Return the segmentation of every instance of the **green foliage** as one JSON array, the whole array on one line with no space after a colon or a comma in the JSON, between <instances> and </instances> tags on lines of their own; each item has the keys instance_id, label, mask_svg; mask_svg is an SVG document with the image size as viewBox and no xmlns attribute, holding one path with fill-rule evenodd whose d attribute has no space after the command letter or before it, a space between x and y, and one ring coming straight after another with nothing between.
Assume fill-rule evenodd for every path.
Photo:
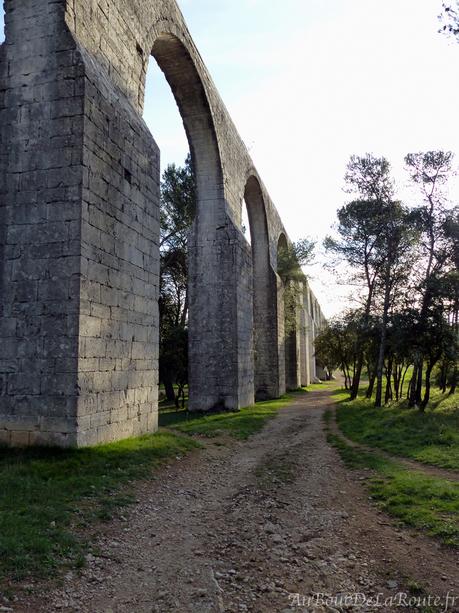
<instances>
[{"instance_id":1,"label":"green foliage","mask_svg":"<svg viewBox=\"0 0 459 613\"><path fill-rule=\"evenodd\" d=\"M372 291L382 262L378 261L376 248L382 227L381 210L380 202L375 200L355 200L338 209L337 237L327 236L324 242L326 251L336 257L337 261L346 262L351 268L346 271L347 275L351 274L353 279L367 286L368 291Z\"/></svg>"},{"instance_id":2,"label":"green foliage","mask_svg":"<svg viewBox=\"0 0 459 613\"><path fill-rule=\"evenodd\" d=\"M278 248L277 263L277 272L285 284L296 281L303 281L305 276L301 269L301 267L311 263L314 255L315 243L311 240L306 238L290 244L280 244Z\"/></svg>"},{"instance_id":3,"label":"green foliage","mask_svg":"<svg viewBox=\"0 0 459 613\"><path fill-rule=\"evenodd\" d=\"M458 0L455 3L451 1L445 2L442 3L442 13L438 16L441 23L440 32L454 37L457 39L459 35L459 4Z\"/></svg>"},{"instance_id":4,"label":"green foliage","mask_svg":"<svg viewBox=\"0 0 459 613\"><path fill-rule=\"evenodd\" d=\"M178 167L174 164L168 166L163 175L161 187L161 261L159 310L160 314L160 380L165 386L168 399L177 402L180 394L184 403L183 391L187 382L188 362L187 328L188 302L187 240L196 212L196 184L190 156L188 156L183 167ZM178 385L178 397L174 391L174 384Z\"/></svg>"},{"instance_id":5,"label":"green foliage","mask_svg":"<svg viewBox=\"0 0 459 613\"><path fill-rule=\"evenodd\" d=\"M163 174L161 188L161 208L160 212L161 230L161 247L186 249L187 236L196 214L196 184L191 156L187 155L184 167L179 167L174 164L169 164Z\"/></svg>"},{"instance_id":6,"label":"green foliage","mask_svg":"<svg viewBox=\"0 0 459 613\"><path fill-rule=\"evenodd\" d=\"M23 450L0 449L0 580L10 579L19 580L29 576L46 577L62 566L73 568L84 565L84 553L90 548L90 544L82 535L82 528L92 525L94 521L110 519L115 511L133 500L131 484L132 480L147 477L157 467L170 458L183 454L199 446L197 442L170 433L163 432L81 450L34 449Z\"/></svg>"},{"instance_id":7,"label":"green foliage","mask_svg":"<svg viewBox=\"0 0 459 613\"><path fill-rule=\"evenodd\" d=\"M387 159L383 157L378 157L366 152L365 156L352 155L347 165L345 177L346 191L351 194L356 195L367 201L386 202L391 200L393 196L394 186L390 173L390 165Z\"/></svg>"},{"instance_id":8,"label":"green foliage","mask_svg":"<svg viewBox=\"0 0 459 613\"><path fill-rule=\"evenodd\" d=\"M330 372L339 369L344 373L346 389L348 389L350 385L359 347L359 324L353 311L328 322L327 326L315 337L314 346L315 355L319 363L326 367Z\"/></svg>"},{"instance_id":9,"label":"green foliage","mask_svg":"<svg viewBox=\"0 0 459 613\"><path fill-rule=\"evenodd\" d=\"M311 239L302 239L298 241L290 244L280 242L278 246L277 261L277 271L283 283L284 299L284 313L285 319L284 326L284 332L287 337L295 331L297 323L296 319L297 311L297 307L302 295L303 289L303 284L306 280L306 276L300 267L311 263L313 259L315 244Z\"/></svg>"},{"instance_id":10,"label":"green foliage","mask_svg":"<svg viewBox=\"0 0 459 613\"><path fill-rule=\"evenodd\" d=\"M188 330L180 325L172 327L169 327L161 340L159 358L159 373L161 381L172 381L177 385L174 389L176 403L183 396L185 387L188 381Z\"/></svg>"},{"instance_id":11,"label":"green foliage","mask_svg":"<svg viewBox=\"0 0 459 613\"><path fill-rule=\"evenodd\" d=\"M370 381L368 393L371 398L376 380L376 407L399 398L402 381L409 366L413 365L409 397L410 405L424 410L428 404L431 391L431 376L437 364L441 365L441 387L445 390L445 381L450 381L450 390L453 394L458 382L459 294L458 274L459 260L459 209L448 205L445 186L454 173L452 152L428 151L408 154L405 160L410 179L419 192L420 203L410 209L394 199L394 189L387 160L369 155L351 157L346 174L347 191L357 197L338 211L337 235L325 239L325 248L337 261L348 264L346 272L347 279L362 286L359 296L363 304L356 309L354 318L360 322L343 338L343 325L327 330L327 337L318 338L319 351L330 361L341 363L352 398L357 396L362 368L366 365ZM383 399L383 380L385 376L385 393Z\"/></svg>"}]
</instances>

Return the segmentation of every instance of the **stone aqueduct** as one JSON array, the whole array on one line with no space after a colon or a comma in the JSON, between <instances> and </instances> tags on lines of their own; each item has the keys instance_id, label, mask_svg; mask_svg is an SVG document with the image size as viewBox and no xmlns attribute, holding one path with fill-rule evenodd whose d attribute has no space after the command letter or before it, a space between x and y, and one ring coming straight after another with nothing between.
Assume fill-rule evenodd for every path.
<instances>
[{"instance_id":1,"label":"stone aqueduct","mask_svg":"<svg viewBox=\"0 0 459 613\"><path fill-rule=\"evenodd\" d=\"M192 40L175 0L5 0L6 41L0 48L0 311L0 441L12 445L54 444L64 446L90 445L155 430L158 401L159 149L142 119L145 82L149 59L152 54L168 80L182 116L194 162L198 189L198 208L190 243L190 409L208 409L218 406L235 409L307 383L316 375L313 336L324 320L319 306L305 280L297 315L296 331L284 339L284 306L282 282L276 273L278 244L289 240L278 214ZM250 248L241 230L242 199L246 199L253 243Z\"/></svg>"}]
</instances>

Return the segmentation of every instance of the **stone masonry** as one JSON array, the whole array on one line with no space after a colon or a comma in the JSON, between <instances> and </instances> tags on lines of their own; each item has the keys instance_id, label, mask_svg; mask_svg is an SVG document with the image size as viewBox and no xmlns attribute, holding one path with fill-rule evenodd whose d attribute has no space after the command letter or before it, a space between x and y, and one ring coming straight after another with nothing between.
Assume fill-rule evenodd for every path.
<instances>
[{"instance_id":1,"label":"stone masonry","mask_svg":"<svg viewBox=\"0 0 459 613\"><path fill-rule=\"evenodd\" d=\"M147 66L152 54L165 74L180 109L195 166L199 203L190 242L190 410L238 409L258 399L280 396L286 388L310 382L316 375L312 341L325 320L305 280L295 333L284 339L282 284L276 272L279 236L287 236L278 214L192 40L175 0L4 0L6 37L0 53L0 444L86 446L153 431L157 428L158 386L159 184L159 150L142 117ZM253 243L251 249L241 230L242 200L246 199Z\"/></svg>"}]
</instances>

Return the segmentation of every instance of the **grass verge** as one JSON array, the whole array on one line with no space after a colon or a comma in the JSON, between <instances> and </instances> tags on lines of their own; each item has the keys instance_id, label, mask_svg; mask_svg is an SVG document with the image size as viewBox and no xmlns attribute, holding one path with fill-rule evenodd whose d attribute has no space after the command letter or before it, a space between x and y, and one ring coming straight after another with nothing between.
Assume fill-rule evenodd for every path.
<instances>
[{"instance_id":1,"label":"grass verge","mask_svg":"<svg viewBox=\"0 0 459 613\"><path fill-rule=\"evenodd\" d=\"M194 417L189 414L177 413L175 422L170 416L169 425L179 432L191 435L199 435L209 437L217 437L223 435L227 435L240 440L244 440L261 430L268 420L272 419L281 408L290 404L296 393L286 395L279 399L260 402L255 405L242 409L237 412L226 412Z\"/></svg>"},{"instance_id":2,"label":"grass verge","mask_svg":"<svg viewBox=\"0 0 459 613\"><path fill-rule=\"evenodd\" d=\"M341 392L336 392L335 399L340 402L337 412L337 422L344 435L350 439L362 444L383 449L391 454L408 457L424 463L448 469L459 470L459 393L448 397L435 389L430 407L423 413L416 409L407 409L406 400L380 409L374 409L371 401L361 398L351 401L346 400L346 395Z\"/></svg>"},{"instance_id":3,"label":"grass verge","mask_svg":"<svg viewBox=\"0 0 459 613\"><path fill-rule=\"evenodd\" d=\"M42 578L49 576L59 568L78 568L85 564L85 554L89 549L88 535L98 522L110 519L117 510L133 501L134 481L150 476L153 469L170 459L201 446L199 442L181 434L199 434L215 438L224 433L242 441L258 431L283 407L291 403L294 394L272 401L262 402L234 413L229 412L191 418L183 411L168 414L168 424L177 429L177 433L163 431L106 445L76 450L63 450L46 448L19 450L0 448L0 585L7 580L19 581L29 577Z\"/></svg>"},{"instance_id":4,"label":"grass verge","mask_svg":"<svg viewBox=\"0 0 459 613\"><path fill-rule=\"evenodd\" d=\"M132 481L150 476L152 470L166 461L200 446L196 441L167 432L153 434L87 449L74 450L40 449L14 450L0 448L0 580L20 580L31 576L42 578L50 575L59 567L75 568L84 565L84 555L89 545L84 535L94 522L110 519L117 508L132 502Z\"/></svg>"},{"instance_id":5,"label":"grass verge","mask_svg":"<svg viewBox=\"0 0 459 613\"><path fill-rule=\"evenodd\" d=\"M382 510L399 520L403 524L420 530L439 540L445 545L459 548L459 483L425 475L415 471L410 471L396 462L385 459L375 453L369 453L351 447L340 437L328 432L327 439L339 452L345 464L351 469L370 469L374 474L365 482L372 498Z\"/></svg>"}]
</instances>

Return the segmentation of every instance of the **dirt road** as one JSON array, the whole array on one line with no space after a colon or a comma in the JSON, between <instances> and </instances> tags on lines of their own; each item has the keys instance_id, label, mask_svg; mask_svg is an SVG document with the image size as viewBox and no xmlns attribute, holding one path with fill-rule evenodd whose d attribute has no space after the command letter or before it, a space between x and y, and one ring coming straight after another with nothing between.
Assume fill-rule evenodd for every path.
<instances>
[{"instance_id":1,"label":"dirt road","mask_svg":"<svg viewBox=\"0 0 459 613\"><path fill-rule=\"evenodd\" d=\"M269 423L262 432L246 442L206 442L206 448L176 462L159 472L154 480L140 485L137 492L138 502L121 518L104 527L95 544L99 555L88 557L88 566L80 575L68 573L62 588L16 607L15 611L46 611L198 613L214 612L395 611L423 610L412 606L397 606L398 600L376 607L362 601L382 592L379 603L390 597L401 598L400 594L416 581L431 596L459 595L459 568L457 554L441 548L432 540L399 528L369 502L363 482L368 473L349 472L326 440L322 415L331 402L328 391L320 390L301 397ZM318 593L340 598L337 602L322 603L323 598L307 598ZM448 601L448 611L459 611L459 597L455 605Z\"/></svg>"}]
</instances>

